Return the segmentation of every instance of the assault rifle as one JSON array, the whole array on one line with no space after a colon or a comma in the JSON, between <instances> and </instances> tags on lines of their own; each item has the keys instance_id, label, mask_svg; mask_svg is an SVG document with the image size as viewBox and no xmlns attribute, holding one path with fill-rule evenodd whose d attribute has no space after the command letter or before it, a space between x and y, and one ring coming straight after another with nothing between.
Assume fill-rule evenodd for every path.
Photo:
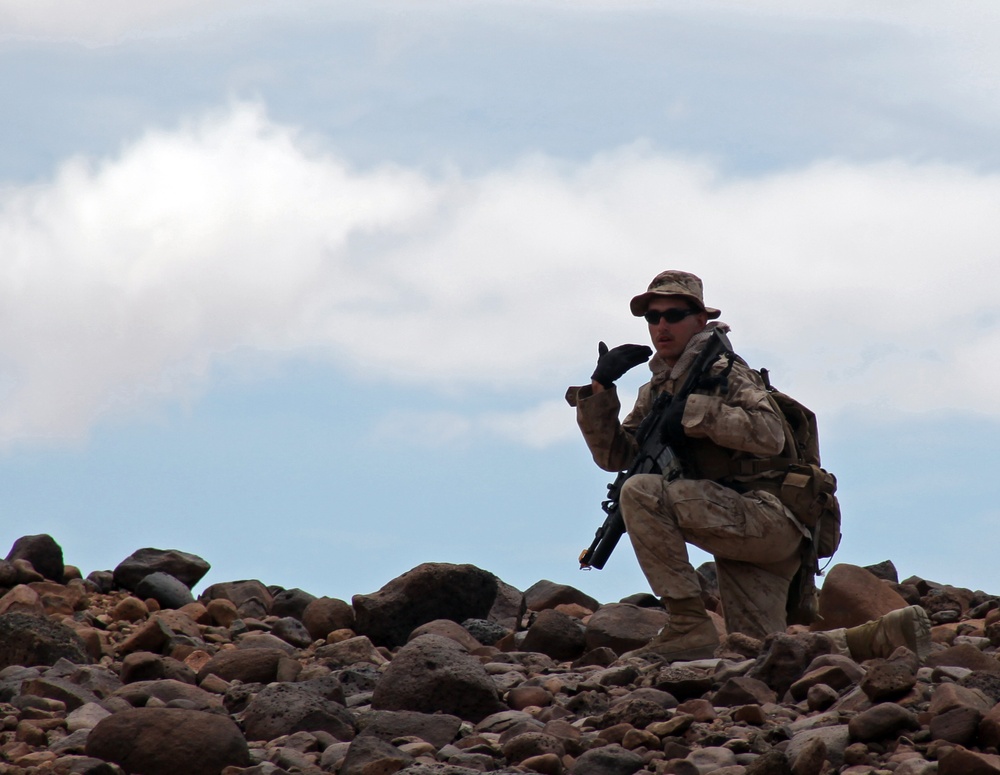
<instances>
[{"instance_id":1,"label":"assault rifle","mask_svg":"<svg viewBox=\"0 0 1000 775\"><path fill-rule=\"evenodd\" d=\"M668 482L683 477L683 466L675 451L666 443L663 422L666 407L675 399L684 399L697 388L713 363L723 354L733 354L732 347L722 330L714 327L712 334L692 366L682 387L674 397L664 392L657 397L649 413L640 424L635 435L639 448L637 455L628 469L619 473L615 481L608 485L608 498L601 503L607 517L597 531L590 547L582 552L579 559L581 569L603 568L625 530L619 502L621 489L627 479L637 474L661 474Z\"/></svg>"}]
</instances>

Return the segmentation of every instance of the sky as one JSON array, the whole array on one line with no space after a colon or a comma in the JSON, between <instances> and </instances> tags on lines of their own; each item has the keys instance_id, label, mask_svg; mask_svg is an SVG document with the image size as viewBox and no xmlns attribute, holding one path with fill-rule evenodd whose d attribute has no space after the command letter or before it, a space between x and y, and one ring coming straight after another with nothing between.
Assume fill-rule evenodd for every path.
<instances>
[{"instance_id":1,"label":"sky","mask_svg":"<svg viewBox=\"0 0 1000 775\"><path fill-rule=\"evenodd\" d=\"M663 268L687 269L703 277L707 304L721 308L737 352L818 413L824 466L838 476L845 535L834 563L894 562L901 579L912 576L999 594L1000 489L996 385L1000 379L1000 6L973 0L945 9L933 2L598 0L326 2L94 0L84 5L37 0L0 4L0 343L0 543L48 532L83 574L112 568L139 548L177 549L203 557L212 567L199 586L245 578L350 601L424 562L472 563L522 590L543 579L572 585L606 603L649 589L626 542L600 571L579 571L577 558L601 523L608 475L594 466L563 397L567 386L589 381L599 342L645 342L649 333L627 304ZM626 408L649 372L641 366L619 380Z\"/></svg>"}]
</instances>

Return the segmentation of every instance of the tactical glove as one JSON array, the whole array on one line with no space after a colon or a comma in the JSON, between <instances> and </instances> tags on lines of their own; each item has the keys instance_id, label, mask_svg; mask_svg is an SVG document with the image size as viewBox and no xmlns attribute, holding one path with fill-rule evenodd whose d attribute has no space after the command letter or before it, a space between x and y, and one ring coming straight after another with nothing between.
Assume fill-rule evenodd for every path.
<instances>
[{"instance_id":1,"label":"tactical glove","mask_svg":"<svg viewBox=\"0 0 1000 775\"><path fill-rule=\"evenodd\" d=\"M684 446L686 442L686 437L682 423L682 420L686 405L687 397L679 399L673 398L663 411L662 431L663 435L662 441L676 451Z\"/></svg>"},{"instance_id":2,"label":"tactical glove","mask_svg":"<svg viewBox=\"0 0 1000 775\"><path fill-rule=\"evenodd\" d=\"M599 357L596 369L592 375L592 379L606 388L610 388L616 380L633 367L649 360L653 352L651 348L645 345L629 344L620 345L609 350L605 342L599 342Z\"/></svg>"}]
</instances>

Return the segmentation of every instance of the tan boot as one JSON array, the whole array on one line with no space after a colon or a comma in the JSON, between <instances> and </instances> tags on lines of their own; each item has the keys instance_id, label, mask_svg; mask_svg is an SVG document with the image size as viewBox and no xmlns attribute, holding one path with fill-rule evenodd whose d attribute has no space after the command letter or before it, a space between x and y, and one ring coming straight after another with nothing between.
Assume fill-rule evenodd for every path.
<instances>
[{"instance_id":1,"label":"tan boot","mask_svg":"<svg viewBox=\"0 0 1000 775\"><path fill-rule=\"evenodd\" d=\"M858 662L874 658L888 658L899 646L904 646L916 654L921 661L930 653L930 637L931 623L927 614L922 607L915 605L893 611L877 619L862 625L845 630L846 641L853 659Z\"/></svg>"},{"instance_id":2,"label":"tan boot","mask_svg":"<svg viewBox=\"0 0 1000 775\"><path fill-rule=\"evenodd\" d=\"M659 658L667 662L686 661L711 658L720 642L717 630L700 597L677 600L666 599L669 616L668 624L645 646L625 656L647 656Z\"/></svg>"}]
</instances>

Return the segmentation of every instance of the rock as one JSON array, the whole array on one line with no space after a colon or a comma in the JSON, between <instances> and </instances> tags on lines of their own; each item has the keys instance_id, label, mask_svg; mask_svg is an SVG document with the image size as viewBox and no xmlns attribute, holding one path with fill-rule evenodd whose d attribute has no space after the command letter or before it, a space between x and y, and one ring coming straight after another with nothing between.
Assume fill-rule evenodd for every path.
<instances>
[{"instance_id":1,"label":"rock","mask_svg":"<svg viewBox=\"0 0 1000 775\"><path fill-rule=\"evenodd\" d=\"M62 549L51 536L44 534L20 537L16 540L6 558L6 562L13 564L17 561L22 560L29 562L34 570L43 577L59 583L64 581L65 569Z\"/></svg>"},{"instance_id":2,"label":"rock","mask_svg":"<svg viewBox=\"0 0 1000 775\"><path fill-rule=\"evenodd\" d=\"M134 592L141 599L154 599L160 604L161 608L178 609L195 601L188 586L172 575L162 572L155 572L144 577L135 585Z\"/></svg>"},{"instance_id":3,"label":"rock","mask_svg":"<svg viewBox=\"0 0 1000 775\"><path fill-rule=\"evenodd\" d=\"M312 644L313 639L310 634L301 621L294 617L290 616L286 616L273 623L271 633L275 637L296 648L305 648Z\"/></svg>"},{"instance_id":4,"label":"rock","mask_svg":"<svg viewBox=\"0 0 1000 775\"><path fill-rule=\"evenodd\" d=\"M372 707L377 710L408 710L426 713L442 712L475 722L503 709L495 686L479 660L471 655L450 639L434 635L425 635L410 642L397 652L376 686L372 699Z\"/></svg>"},{"instance_id":5,"label":"rock","mask_svg":"<svg viewBox=\"0 0 1000 775\"><path fill-rule=\"evenodd\" d=\"M644 761L642 757L617 745L609 745L586 751L577 758L570 770L573 775L632 775L643 767Z\"/></svg>"},{"instance_id":6,"label":"rock","mask_svg":"<svg viewBox=\"0 0 1000 775\"><path fill-rule=\"evenodd\" d=\"M528 610L539 611L550 609L562 604L577 604L595 613L600 606L597 600L569 585L559 584L546 580L540 580L524 591L524 599Z\"/></svg>"},{"instance_id":7,"label":"rock","mask_svg":"<svg viewBox=\"0 0 1000 775\"><path fill-rule=\"evenodd\" d=\"M618 603L600 607L589 619L586 629L586 649L591 650L602 647L610 648L620 655L643 646L667 624L668 616L664 609L643 607Z\"/></svg>"},{"instance_id":8,"label":"rock","mask_svg":"<svg viewBox=\"0 0 1000 775\"><path fill-rule=\"evenodd\" d=\"M536 651L547 655L557 660L571 660L582 655L585 647L585 628L579 620L553 609L546 609L539 612L535 620L529 628L520 647L527 651Z\"/></svg>"},{"instance_id":9,"label":"rock","mask_svg":"<svg viewBox=\"0 0 1000 775\"><path fill-rule=\"evenodd\" d=\"M179 580L190 589L194 587L210 569L210 565L203 559L195 555L175 550L163 550L152 548L144 548L135 552L120 563L113 572L115 584L130 591L135 591L136 586L148 575L158 572L164 572Z\"/></svg>"},{"instance_id":10,"label":"rock","mask_svg":"<svg viewBox=\"0 0 1000 775\"><path fill-rule=\"evenodd\" d=\"M230 718L216 714L176 708L136 708L117 713L101 721L90 732L86 745L86 755L120 764L126 771L148 775L218 775L226 766L245 767L251 764L248 746L238 727Z\"/></svg>"},{"instance_id":11,"label":"rock","mask_svg":"<svg viewBox=\"0 0 1000 775\"><path fill-rule=\"evenodd\" d=\"M199 596L199 601L208 606L211 601L218 599L228 600L236 606L238 616L244 618L262 619L269 613L273 598L272 594L264 584L256 580L239 580L241 581L224 582L211 585Z\"/></svg>"},{"instance_id":12,"label":"rock","mask_svg":"<svg viewBox=\"0 0 1000 775\"><path fill-rule=\"evenodd\" d=\"M438 618L461 622L469 618L487 618L498 594L498 580L492 574L470 565L454 565L442 563L425 563L392 580L377 592L369 595L356 595L351 599L356 615L356 632L368 637L377 645L395 648L405 643L414 628Z\"/></svg>"},{"instance_id":13,"label":"rock","mask_svg":"<svg viewBox=\"0 0 1000 775\"><path fill-rule=\"evenodd\" d=\"M893 610L906 607L907 601L883 581L864 568L841 563L833 566L828 572L819 595L819 612L823 630L856 626L873 620Z\"/></svg>"},{"instance_id":14,"label":"rock","mask_svg":"<svg viewBox=\"0 0 1000 775\"><path fill-rule=\"evenodd\" d=\"M957 707L931 718L929 726L931 740L943 740L965 746L972 745L977 735L979 726L983 715L978 709L970 707Z\"/></svg>"},{"instance_id":15,"label":"rock","mask_svg":"<svg viewBox=\"0 0 1000 775\"><path fill-rule=\"evenodd\" d=\"M319 597L310 602L303 611L301 620L314 640L325 639L329 633L339 629L353 629L355 625L355 615L353 607L344 601L335 598Z\"/></svg>"},{"instance_id":16,"label":"rock","mask_svg":"<svg viewBox=\"0 0 1000 775\"><path fill-rule=\"evenodd\" d=\"M46 618L18 612L11 612L0 615L0 669L14 665L29 667L34 666L53 665L61 658L77 664L90 664L92 660L83 641L73 629Z\"/></svg>"},{"instance_id":17,"label":"rock","mask_svg":"<svg viewBox=\"0 0 1000 775\"><path fill-rule=\"evenodd\" d=\"M744 676L731 678L724 683L711 699L714 706L731 707L749 704L756 704L760 705L777 702L776 693L760 680Z\"/></svg>"},{"instance_id":18,"label":"rock","mask_svg":"<svg viewBox=\"0 0 1000 775\"><path fill-rule=\"evenodd\" d=\"M326 732L338 740L349 741L354 738L357 728L354 716L344 707L321 696L310 686L291 683L282 683L268 686L261 690L249 704L243 714L245 733L249 740L272 740L278 737L301 731L313 732L318 731Z\"/></svg>"},{"instance_id":19,"label":"rock","mask_svg":"<svg viewBox=\"0 0 1000 775\"><path fill-rule=\"evenodd\" d=\"M483 645L478 641L459 623L446 619L438 619L415 628L411 633L408 640L412 640L416 637L426 634L434 634L450 638L458 643L465 649L471 652Z\"/></svg>"},{"instance_id":20,"label":"rock","mask_svg":"<svg viewBox=\"0 0 1000 775\"><path fill-rule=\"evenodd\" d=\"M297 588L283 590L273 595L270 610L271 615L279 617L292 617L302 622L304 613L309 604L317 599L314 595Z\"/></svg>"},{"instance_id":21,"label":"rock","mask_svg":"<svg viewBox=\"0 0 1000 775\"><path fill-rule=\"evenodd\" d=\"M867 666L867 670L860 682L860 687L872 702L876 703L899 698L909 693L917 683L916 672L912 666L902 661L892 661L880 660L871 662Z\"/></svg>"},{"instance_id":22,"label":"rock","mask_svg":"<svg viewBox=\"0 0 1000 775\"><path fill-rule=\"evenodd\" d=\"M239 680L244 683L270 683L276 680L280 666L288 657L283 651L275 649L234 649L219 652L198 671L197 679L200 684L208 675L217 675L227 681Z\"/></svg>"},{"instance_id":23,"label":"rock","mask_svg":"<svg viewBox=\"0 0 1000 775\"><path fill-rule=\"evenodd\" d=\"M324 645L316 649L316 656L324 661L326 665L333 667L343 667L365 663L376 665L385 665L388 661L375 647L366 636L358 636L337 643Z\"/></svg>"},{"instance_id":24,"label":"rock","mask_svg":"<svg viewBox=\"0 0 1000 775\"><path fill-rule=\"evenodd\" d=\"M763 681L781 698L801 676L817 656L831 653L835 650L829 638L819 633L808 633L793 635L778 633L765 637L762 647L762 652L746 675Z\"/></svg>"},{"instance_id":25,"label":"rock","mask_svg":"<svg viewBox=\"0 0 1000 775\"><path fill-rule=\"evenodd\" d=\"M181 705L189 709L210 710L221 707L222 701L219 696L191 684L171 679L159 679L161 680L139 681L127 684L116 691L113 696L122 699L134 707L144 707L154 698L164 705Z\"/></svg>"},{"instance_id":26,"label":"rock","mask_svg":"<svg viewBox=\"0 0 1000 775\"><path fill-rule=\"evenodd\" d=\"M912 712L894 703L881 703L853 717L848 724L848 730L852 739L866 742L896 737L900 732L919 729L920 723Z\"/></svg>"},{"instance_id":27,"label":"rock","mask_svg":"<svg viewBox=\"0 0 1000 775\"><path fill-rule=\"evenodd\" d=\"M389 742L374 736L363 735L356 738L351 743L343 763L338 771L340 775L374 775L384 773L394 773L406 767L414 758L402 752Z\"/></svg>"},{"instance_id":28,"label":"rock","mask_svg":"<svg viewBox=\"0 0 1000 775\"><path fill-rule=\"evenodd\" d=\"M358 720L363 735L373 735L388 741L404 737L416 737L428 742L438 749L452 742L458 737L462 722L457 716L440 713L429 714L410 711L372 711L367 713Z\"/></svg>"},{"instance_id":29,"label":"rock","mask_svg":"<svg viewBox=\"0 0 1000 775\"><path fill-rule=\"evenodd\" d=\"M492 646L512 631L501 624L484 619L469 618L461 623L462 627L467 630L472 637L481 644L487 646Z\"/></svg>"},{"instance_id":30,"label":"rock","mask_svg":"<svg viewBox=\"0 0 1000 775\"><path fill-rule=\"evenodd\" d=\"M986 673L1000 674L1000 662L970 645L963 644L950 647L930 654L925 660L925 664L930 667L943 666L956 666Z\"/></svg>"},{"instance_id":31,"label":"rock","mask_svg":"<svg viewBox=\"0 0 1000 775\"><path fill-rule=\"evenodd\" d=\"M1000 756L967 750L961 747L956 747L942 757L939 761L937 775L1000 775Z\"/></svg>"}]
</instances>

